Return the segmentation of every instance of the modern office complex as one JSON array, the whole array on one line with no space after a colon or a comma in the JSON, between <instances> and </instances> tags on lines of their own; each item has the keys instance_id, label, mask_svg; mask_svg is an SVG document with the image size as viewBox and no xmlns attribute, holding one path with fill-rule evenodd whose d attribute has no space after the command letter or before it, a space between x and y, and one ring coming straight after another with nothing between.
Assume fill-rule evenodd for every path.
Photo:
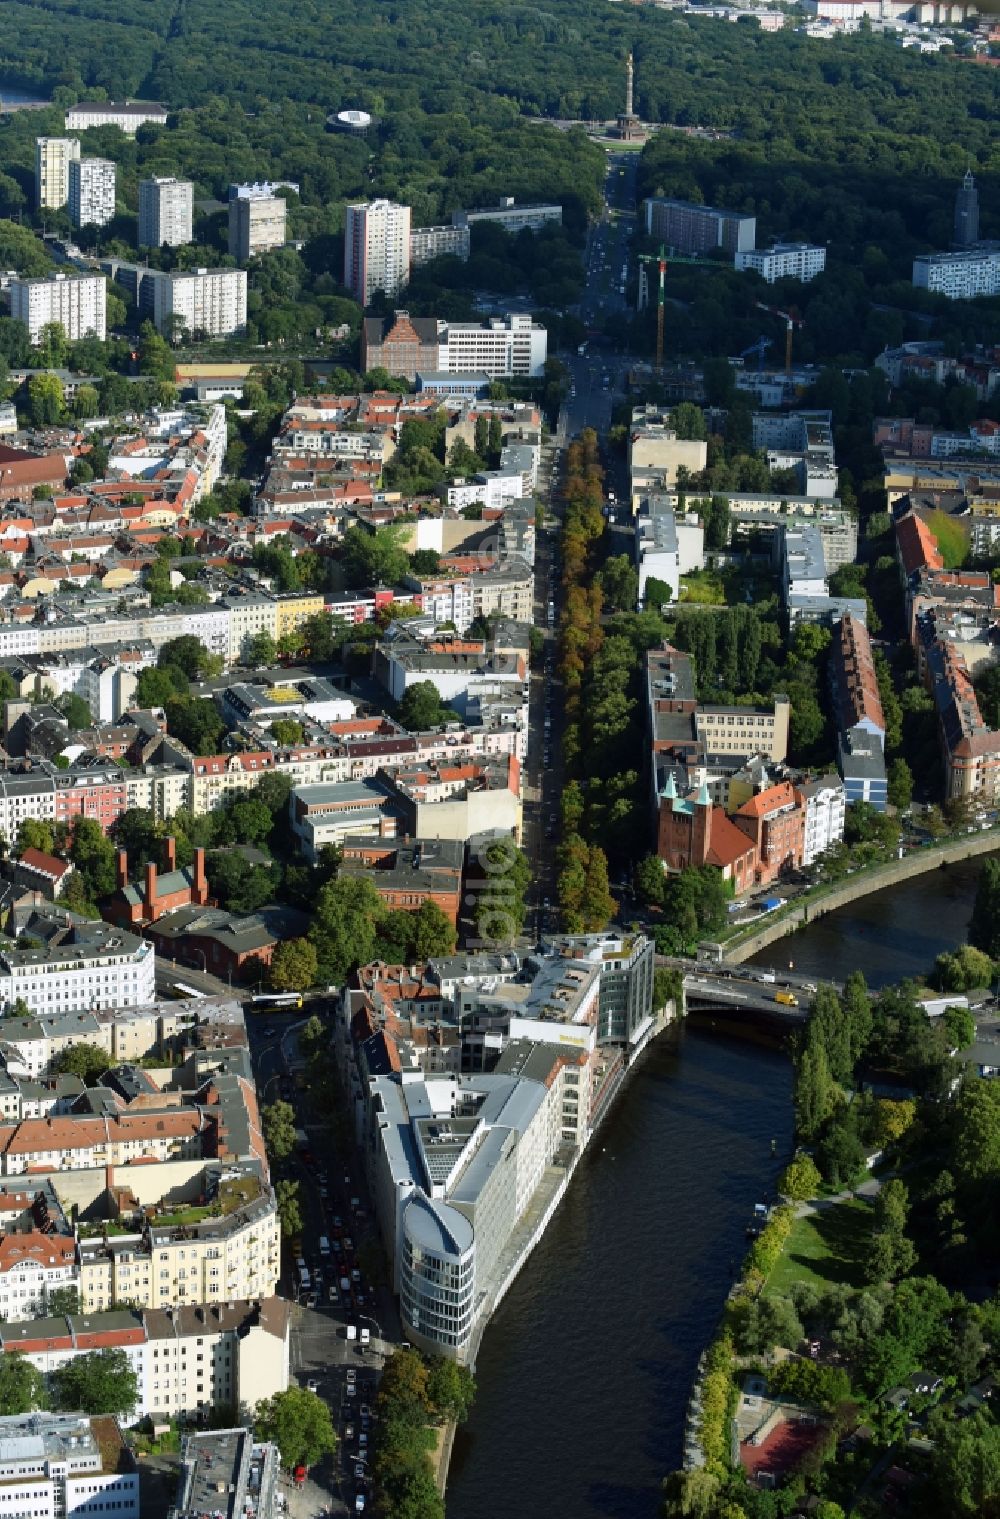
<instances>
[{"instance_id":1,"label":"modern office complex","mask_svg":"<svg viewBox=\"0 0 1000 1519\"><path fill-rule=\"evenodd\" d=\"M69 163L69 194L68 199L70 218L75 226L103 225L112 220L115 214L116 168L112 161L99 158L71 159Z\"/></svg>"},{"instance_id":2,"label":"modern office complex","mask_svg":"<svg viewBox=\"0 0 1000 1519\"><path fill-rule=\"evenodd\" d=\"M135 1462L113 1417L90 1417L77 1413L33 1412L0 1418L0 1519L63 1519L70 1515L85 1519L114 1510L117 1519L139 1519L139 1478Z\"/></svg>"},{"instance_id":3,"label":"modern office complex","mask_svg":"<svg viewBox=\"0 0 1000 1519\"><path fill-rule=\"evenodd\" d=\"M249 186L240 186L238 196L230 201L228 213L228 246L230 255L243 262L259 254L284 245L286 238L286 224L287 204L283 198Z\"/></svg>"},{"instance_id":4,"label":"modern office complex","mask_svg":"<svg viewBox=\"0 0 1000 1519\"><path fill-rule=\"evenodd\" d=\"M756 217L735 212L663 197L652 197L644 202L645 225L647 234L682 254L698 254L721 248L733 254L753 249L755 245Z\"/></svg>"},{"instance_id":5,"label":"modern office complex","mask_svg":"<svg viewBox=\"0 0 1000 1519\"><path fill-rule=\"evenodd\" d=\"M806 283L825 270L826 248L801 243L777 244L768 249L751 249L738 251L735 255L735 266L737 270L753 270L771 285L781 278L793 278Z\"/></svg>"},{"instance_id":6,"label":"modern office complex","mask_svg":"<svg viewBox=\"0 0 1000 1519\"><path fill-rule=\"evenodd\" d=\"M38 137L36 141L35 175L36 179L36 202L40 209L59 209L67 205L69 197L69 161L80 159L80 143L78 138L60 137Z\"/></svg>"},{"instance_id":7,"label":"modern office complex","mask_svg":"<svg viewBox=\"0 0 1000 1519\"><path fill-rule=\"evenodd\" d=\"M382 199L370 203L347 206L344 259L344 283L361 305L368 305L377 289L392 298L408 283L410 267L410 208Z\"/></svg>"},{"instance_id":8,"label":"modern office complex","mask_svg":"<svg viewBox=\"0 0 1000 1519\"><path fill-rule=\"evenodd\" d=\"M154 177L139 182L138 245L151 247L178 246L192 242L193 188L192 182L169 178Z\"/></svg>"},{"instance_id":9,"label":"modern office complex","mask_svg":"<svg viewBox=\"0 0 1000 1519\"><path fill-rule=\"evenodd\" d=\"M159 332L168 333L178 324L191 333L201 332L211 336L225 336L241 330L246 324L247 276L244 270L199 268L194 270L155 274L153 278L153 320Z\"/></svg>"},{"instance_id":10,"label":"modern office complex","mask_svg":"<svg viewBox=\"0 0 1000 1519\"><path fill-rule=\"evenodd\" d=\"M397 310L392 319L368 318L362 323L362 367L365 371L384 366L390 373L414 380L418 374L469 374L497 378L506 376L537 377L543 373L547 352L547 330L526 314L512 313L480 323L451 323L435 317L412 317L406 312Z\"/></svg>"},{"instance_id":11,"label":"modern office complex","mask_svg":"<svg viewBox=\"0 0 1000 1519\"><path fill-rule=\"evenodd\" d=\"M68 340L74 343L87 336L106 337L106 299L107 283L104 275L69 276L57 272L47 278L13 279L10 288L11 316L27 325L31 344L38 345L44 328L52 322L62 326Z\"/></svg>"}]
</instances>

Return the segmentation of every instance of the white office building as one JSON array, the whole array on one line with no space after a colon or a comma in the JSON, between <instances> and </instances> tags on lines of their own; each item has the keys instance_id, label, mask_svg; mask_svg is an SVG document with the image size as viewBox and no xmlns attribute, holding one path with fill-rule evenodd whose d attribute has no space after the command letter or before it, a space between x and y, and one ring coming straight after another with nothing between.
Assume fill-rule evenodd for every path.
<instances>
[{"instance_id":1,"label":"white office building","mask_svg":"<svg viewBox=\"0 0 1000 1519\"><path fill-rule=\"evenodd\" d=\"M735 252L735 267L738 271L751 270L757 272L767 283L772 284L782 278L791 278L804 282L810 281L825 269L826 248L802 243L778 243L767 249L754 249L742 250Z\"/></svg>"},{"instance_id":2,"label":"white office building","mask_svg":"<svg viewBox=\"0 0 1000 1519\"><path fill-rule=\"evenodd\" d=\"M112 161L99 158L82 158L69 161L69 213L74 226L105 225L115 216L116 167Z\"/></svg>"},{"instance_id":3,"label":"white office building","mask_svg":"<svg viewBox=\"0 0 1000 1519\"><path fill-rule=\"evenodd\" d=\"M68 108L65 118L65 130L85 130L92 127L110 125L117 126L125 135L135 136L140 126L148 123L166 125L168 111L163 105L152 102L84 102Z\"/></svg>"},{"instance_id":4,"label":"white office building","mask_svg":"<svg viewBox=\"0 0 1000 1519\"><path fill-rule=\"evenodd\" d=\"M140 1519L139 1480L136 1464L113 1418L92 1419L84 1414L37 1412L0 1417L0 1519L95 1519L103 1519L113 1510L116 1519Z\"/></svg>"},{"instance_id":5,"label":"white office building","mask_svg":"<svg viewBox=\"0 0 1000 1519\"><path fill-rule=\"evenodd\" d=\"M242 262L269 250L282 247L286 239L287 202L282 197L264 193L246 193L249 187L240 187L241 193L229 203L228 219L228 247L230 255Z\"/></svg>"},{"instance_id":6,"label":"white office building","mask_svg":"<svg viewBox=\"0 0 1000 1519\"><path fill-rule=\"evenodd\" d=\"M59 209L67 205L69 197L69 165L72 160L80 160L80 143L78 138L60 137L37 137L36 142L35 173L36 179L36 204L41 209Z\"/></svg>"},{"instance_id":7,"label":"white office building","mask_svg":"<svg viewBox=\"0 0 1000 1519\"><path fill-rule=\"evenodd\" d=\"M118 927L98 922L79 923L56 935L39 948L20 948L17 943L0 953L0 1007L9 1012L20 999L35 1017L73 1011L142 1006L155 1002L155 950L153 945Z\"/></svg>"},{"instance_id":8,"label":"white office building","mask_svg":"<svg viewBox=\"0 0 1000 1519\"><path fill-rule=\"evenodd\" d=\"M442 256L453 256L467 262L470 254L471 236L469 226L444 225L412 229L410 233L410 262L412 267L418 267Z\"/></svg>"},{"instance_id":9,"label":"white office building","mask_svg":"<svg viewBox=\"0 0 1000 1519\"><path fill-rule=\"evenodd\" d=\"M155 274L153 281L153 320L159 332L169 334L173 325L179 325L191 333L201 332L211 336L225 336L239 331L246 326L247 296L247 275L245 270L199 268L194 270Z\"/></svg>"},{"instance_id":10,"label":"white office building","mask_svg":"<svg viewBox=\"0 0 1000 1519\"><path fill-rule=\"evenodd\" d=\"M69 276L60 272L45 278L19 278L12 281L10 288L11 316L27 325L31 344L38 346L43 330L49 323L60 323L68 340L74 342L88 336L95 336L102 340L106 338L106 301L107 283L104 275L87 275Z\"/></svg>"},{"instance_id":11,"label":"white office building","mask_svg":"<svg viewBox=\"0 0 1000 1519\"><path fill-rule=\"evenodd\" d=\"M138 245L151 247L178 246L192 242L193 202L193 186L191 182L172 178L153 177L139 182Z\"/></svg>"},{"instance_id":12,"label":"white office building","mask_svg":"<svg viewBox=\"0 0 1000 1519\"><path fill-rule=\"evenodd\" d=\"M968 250L948 253L940 252L920 255L914 259L912 269L912 283L916 287L939 293L952 300L965 300L983 296L994 296L1000 293L1000 244L990 242Z\"/></svg>"},{"instance_id":13,"label":"white office building","mask_svg":"<svg viewBox=\"0 0 1000 1519\"><path fill-rule=\"evenodd\" d=\"M380 289L392 299L408 284L410 268L410 208L382 199L369 203L348 206L345 226L344 283L361 305L368 306L375 292Z\"/></svg>"},{"instance_id":14,"label":"white office building","mask_svg":"<svg viewBox=\"0 0 1000 1519\"><path fill-rule=\"evenodd\" d=\"M486 323L449 323L439 335L438 371L445 373L471 373L491 376L538 377L543 374L547 353L547 330L534 322L529 314L510 313L505 316L492 318Z\"/></svg>"}]
</instances>

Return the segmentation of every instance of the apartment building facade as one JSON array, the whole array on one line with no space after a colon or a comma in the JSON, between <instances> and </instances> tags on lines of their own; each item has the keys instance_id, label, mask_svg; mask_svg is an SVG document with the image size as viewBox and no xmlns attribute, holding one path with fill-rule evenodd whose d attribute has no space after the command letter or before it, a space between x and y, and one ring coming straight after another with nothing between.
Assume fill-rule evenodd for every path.
<instances>
[{"instance_id":1,"label":"apartment building facade","mask_svg":"<svg viewBox=\"0 0 1000 1519\"><path fill-rule=\"evenodd\" d=\"M651 197L643 203L646 234L681 253L697 255L720 247L733 255L755 248L756 218L745 214L665 197Z\"/></svg>"},{"instance_id":2,"label":"apartment building facade","mask_svg":"<svg viewBox=\"0 0 1000 1519\"><path fill-rule=\"evenodd\" d=\"M68 275L58 272L46 278L17 278L10 282L11 317L26 324L32 346L39 346L44 328L49 324L56 323L62 326L68 341L76 342L88 336L106 339L106 305L107 283L103 275Z\"/></svg>"},{"instance_id":3,"label":"apartment building facade","mask_svg":"<svg viewBox=\"0 0 1000 1519\"><path fill-rule=\"evenodd\" d=\"M138 245L147 247L180 246L191 242L193 234L193 186L191 182L169 177L154 177L141 180L139 186L138 229Z\"/></svg>"},{"instance_id":4,"label":"apartment building facade","mask_svg":"<svg viewBox=\"0 0 1000 1519\"><path fill-rule=\"evenodd\" d=\"M157 273L153 279L153 321L160 333L169 334L178 326L190 333L202 333L210 337L227 336L241 331L246 325L247 301L247 275L245 270L199 268L194 270Z\"/></svg>"},{"instance_id":5,"label":"apartment building facade","mask_svg":"<svg viewBox=\"0 0 1000 1519\"><path fill-rule=\"evenodd\" d=\"M242 262L270 250L282 247L286 240L287 203L283 197L262 193L251 193L253 187L240 186L236 197L229 202L228 217L228 249L231 256Z\"/></svg>"},{"instance_id":6,"label":"apartment building facade","mask_svg":"<svg viewBox=\"0 0 1000 1519\"><path fill-rule=\"evenodd\" d=\"M825 270L826 247L799 243L778 243L767 249L740 249L735 254L735 268L740 271L749 270L757 273L770 285L780 279L790 278L807 283Z\"/></svg>"},{"instance_id":7,"label":"apartment building facade","mask_svg":"<svg viewBox=\"0 0 1000 1519\"><path fill-rule=\"evenodd\" d=\"M89 157L69 160L69 187L68 202L70 218L75 226L104 225L112 220L115 214L116 196L116 166L111 160Z\"/></svg>"},{"instance_id":8,"label":"apartment building facade","mask_svg":"<svg viewBox=\"0 0 1000 1519\"><path fill-rule=\"evenodd\" d=\"M62 137L37 137L36 141L35 164L36 204L41 209L60 209L68 204L69 197L69 163L80 158L80 142L78 138Z\"/></svg>"},{"instance_id":9,"label":"apartment building facade","mask_svg":"<svg viewBox=\"0 0 1000 1519\"><path fill-rule=\"evenodd\" d=\"M367 307L377 289L392 299L408 284L410 267L410 208L382 198L369 203L349 205L346 211L344 261L344 283L358 302Z\"/></svg>"}]
</instances>

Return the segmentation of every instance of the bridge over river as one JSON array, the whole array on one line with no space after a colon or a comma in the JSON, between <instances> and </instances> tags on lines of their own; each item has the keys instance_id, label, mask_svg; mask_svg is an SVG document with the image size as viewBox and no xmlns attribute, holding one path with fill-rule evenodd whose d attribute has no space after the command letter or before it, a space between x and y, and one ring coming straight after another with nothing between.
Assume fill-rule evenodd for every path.
<instances>
[{"instance_id":1,"label":"bridge over river","mask_svg":"<svg viewBox=\"0 0 1000 1519\"><path fill-rule=\"evenodd\" d=\"M793 1028L806 1021L817 983L802 975L765 967L719 966L700 960L657 956L657 963L682 971L686 1012L691 1013L725 1012L746 1014L748 1018L766 1018ZM839 992L842 988L838 983L830 983Z\"/></svg>"}]
</instances>

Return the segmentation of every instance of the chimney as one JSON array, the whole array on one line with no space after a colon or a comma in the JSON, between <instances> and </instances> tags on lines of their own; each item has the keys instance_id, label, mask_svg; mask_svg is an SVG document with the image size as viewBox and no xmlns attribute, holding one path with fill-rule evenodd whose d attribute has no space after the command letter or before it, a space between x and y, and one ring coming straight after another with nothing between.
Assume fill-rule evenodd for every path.
<instances>
[{"instance_id":1,"label":"chimney","mask_svg":"<svg viewBox=\"0 0 1000 1519\"><path fill-rule=\"evenodd\" d=\"M176 868L176 844L174 836L167 836L164 840L164 867L165 872L173 872Z\"/></svg>"},{"instance_id":2,"label":"chimney","mask_svg":"<svg viewBox=\"0 0 1000 1519\"><path fill-rule=\"evenodd\" d=\"M118 890L123 890L128 884L128 859L127 852L123 849L116 852L116 885Z\"/></svg>"},{"instance_id":3,"label":"chimney","mask_svg":"<svg viewBox=\"0 0 1000 1519\"><path fill-rule=\"evenodd\" d=\"M145 888L144 899L145 915L148 921L154 921L156 917L157 885L157 866L151 862L146 864L145 875Z\"/></svg>"},{"instance_id":4,"label":"chimney","mask_svg":"<svg viewBox=\"0 0 1000 1519\"><path fill-rule=\"evenodd\" d=\"M205 851L203 847L197 847L194 854L194 901L199 905L205 905L208 901L208 888L205 867Z\"/></svg>"}]
</instances>

